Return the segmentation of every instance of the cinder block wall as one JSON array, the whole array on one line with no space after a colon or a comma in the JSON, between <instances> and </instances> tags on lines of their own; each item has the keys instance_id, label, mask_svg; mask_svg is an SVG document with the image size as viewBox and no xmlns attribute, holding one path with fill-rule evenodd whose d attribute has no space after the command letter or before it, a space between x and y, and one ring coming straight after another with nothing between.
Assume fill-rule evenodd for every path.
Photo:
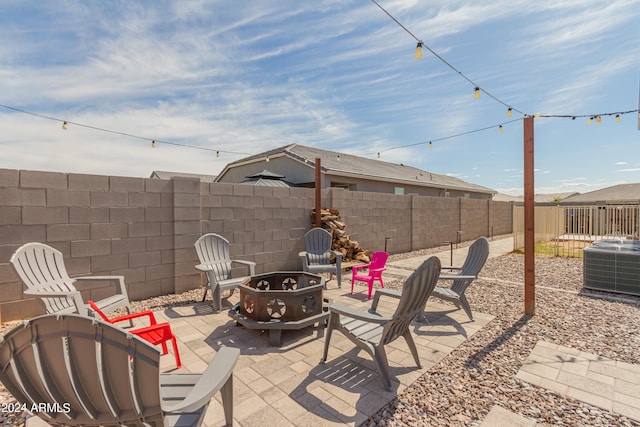
<instances>
[{"instance_id":1,"label":"cinder block wall","mask_svg":"<svg viewBox=\"0 0 640 427\"><path fill-rule=\"evenodd\" d=\"M297 188L258 187L243 184L203 183L196 179L180 178L168 180L0 169L0 321L32 317L44 311L38 299L24 298L22 285L9 263L10 257L22 244L35 241L48 244L62 251L69 275L124 275L130 298L134 300L197 288L203 284L204 277L194 269L198 259L192 246L200 235L211 232L222 235L231 241L231 258L255 261L257 273L278 270L295 270L299 268L298 252L304 250L303 235L311 226L311 212L315 207L315 189ZM365 248L375 251L384 249L386 237L389 253L398 253L434 246L456 238L456 232L462 229L462 240L469 240L482 235L511 233L512 229L512 207L510 203L477 200L345 191L341 189L322 190L323 207L338 207L347 226L347 232ZM91 287L83 296L98 299L111 289Z\"/></svg>"}]
</instances>

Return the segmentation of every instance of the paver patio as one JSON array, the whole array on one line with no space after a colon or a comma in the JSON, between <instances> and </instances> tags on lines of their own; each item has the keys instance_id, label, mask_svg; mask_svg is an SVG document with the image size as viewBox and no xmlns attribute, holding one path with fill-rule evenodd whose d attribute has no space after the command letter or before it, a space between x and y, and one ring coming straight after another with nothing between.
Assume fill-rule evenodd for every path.
<instances>
[{"instance_id":1,"label":"paver patio","mask_svg":"<svg viewBox=\"0 0 640 427\"><path fill-rule=\"evenodd\" d=\"M178 340L183 366L178 372L199 372L204 370L221 345L241 348L241 356L234 372L234 425L249 427L254 426L303 426L358 425L374 414L430 368L485 325L492 317L478 312L474 322L470 322L463 311L430 301L427 306L428 325L414 321L412 331L421 357L422 369L416 367L408 348L401 338L387 347L394 388L392 392L385 391L374 364L367 354L359 351L339 332L332 337L327 363L320 364L324 341L324 328L310 327L297 331L282 331L282 347L268 346L268 332L247 329L234 323L225 310L215 315L209 302L171 308L156 312L158 321L169 321ZM336 288L335 281L330 281L325 296L357 308L368 309L371 303L364 294L349 294L350 287ZM212 402L205 419L204 426L217 426L225 424L219 394ZM164 371L175 370L175 361L171 353L161 358L161 365ZM380 299L379 312L390 314L394 308L392 299ZM228 300L232 303L238 302L238 292ZM40 424L33 419L28 425Z\"/></svg>"}]
</instances>

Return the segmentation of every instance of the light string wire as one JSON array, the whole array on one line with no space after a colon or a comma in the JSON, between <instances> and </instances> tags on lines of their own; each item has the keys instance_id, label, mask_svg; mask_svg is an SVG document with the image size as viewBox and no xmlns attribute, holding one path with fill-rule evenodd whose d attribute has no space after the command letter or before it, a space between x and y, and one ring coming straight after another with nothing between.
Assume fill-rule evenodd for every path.
<instances>
[{"instance_id":1,"label":"light string wire","mask_svg":"<svg viewBox=\"0 0 640 427\"><path fill-rule=\"evenodd\" d=\"M488 96L497 102L508 108L525 116L527 116L527 114L520 110L503 101L486 90L472 80L461 71L447 61L414 34L389 12L385 9L375 0L370 0L378 7L398 25L413 38L439 60L460 76L473 85L474 87L479 89Z\"/></svg>"},{"instance_id":2,"label":"light string wire","mask_svg":"<svg viewBox=\"0 0 640 427\"><path fill-rule=\"evenodd\" d=\"M393 150L421 145L428 144L435 142L446 140L491 129L499 128L501 126L511 123L523 120L525 118L517 118L495 125L488 126L476 129L462 132L455 134L447 136L404 145L392 147L387 149L374 152L366 153L368 154L385 153Z\"/></svg>"},{"instance_id":3,"label":"light string wire","mask_svg":"<svg viewBox=\"0 0 640 427\"><path fill-rule=\"evenodd\" d=\"M41 114L2 104L0 104L1 107L21 113L62 123L90 129L142 140L147 141L153 144L163 144L175 146L195 149L213 152L217 154L221 153L241 155L250 155L249 153L230 151L197 146L193 145L179 143L144 137L128 133L94 126L57 118Z\"/></svg>"}]
</instances>

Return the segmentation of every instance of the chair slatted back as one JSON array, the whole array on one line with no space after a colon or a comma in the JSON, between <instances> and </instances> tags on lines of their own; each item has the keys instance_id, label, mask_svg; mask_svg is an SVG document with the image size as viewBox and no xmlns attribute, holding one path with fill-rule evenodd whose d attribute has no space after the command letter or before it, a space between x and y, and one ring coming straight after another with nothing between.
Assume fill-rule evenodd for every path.
<instances>
[{"instance_id":1,"label":"chair slatted back","mask_svg":"<svg viewBox=\"0 0 640 427\"><path fill-rule=\"evenodd\" d=\"M387 252L379 251L372 254L371 262L369 266L369 275L375 277L380 277L385 266L389 255Z\"/></svg>"},{"instance_id":2,"label":"chair slatted back","mask_svg":"<svg viewBox=\"0 0 640 427\"><path fill-rule=\"evenodd\" d=\"M307 256L309 265L325 265L330 263L331 249L333 239L331 233L321 228L315 228L310 230L305 234L304 238Z\"/></svg>"},{"instance_id":3,"label":"chair slatted back","mask_svg":"<svg viewBox=\"0 0 640 427\"><path fill-rule=\"evenodd\" d=\"M46 404L51 412L39 411L39 415L52 425L114 426L123 424L133 426L162 426L163 422L158 381L160 354L154 347L123 330L98 320L72 314L59 315L47 315L34 318L15 328L0 340L0 379L18 401L30 407L34 404Z\"/></svg>"},{"instance_id":4,"label":"chair slatted back","mask_svg":"<svg viewBox=\"0 0 640 427\"><path fill-rule=\"evenodd\" d=\"M408 329L411 322L414 318L422 312L428 299L436 285L441 268L441 262L437 257L433 256L423 262L406 280L402 289L402 295L391 321L385 325L382 340L383 344L388 344L404 334Z\"/></svg>"},{"instance_id":5,"label":"chair slatted back","mask_svg":"<svg viewBox=\"0 0 640 427\"><path fill-rule=\"evenodd\" d=\"M215 283L218 281L232 278L232 263L230 258L229 245L229 241L223 237L213 233L202 235L195 243L195 249L200 263L211 269L206 274L214 276L209 278L210 283Z\"/></svg>"},{"instance_id":6,"label":"chair slatted back","mask_svg":"<svg viewBox=\"0 0 640 427\"><path fill-rule=\"evenodd\" d=\"M10 261L14 269L26 287L30 289L37 289L55 292L56 291L76 291L66 270L62 253L56 249L44 244L32 242L21 246L12 256ZM80 308L75 306L73 299L65 297L45 297L41 299L44 303L47 313L70 312L79 312Z\"/></svg>"},{"instance_id":7,"label":"chair slatted back","mask_svg":"<svg viewBox=\"0 0 640 427\"><path fill-rule=\"evenodd\" d=\"M469 247L467 256L460 270L458 275L463 276L477 276L480 272L487 260L489 253L489 240L485 237L480 237ZM454 280L450 288L457 293L462 294L474 279L467 279L458 279Z\"/></svg>"}]
</instances>

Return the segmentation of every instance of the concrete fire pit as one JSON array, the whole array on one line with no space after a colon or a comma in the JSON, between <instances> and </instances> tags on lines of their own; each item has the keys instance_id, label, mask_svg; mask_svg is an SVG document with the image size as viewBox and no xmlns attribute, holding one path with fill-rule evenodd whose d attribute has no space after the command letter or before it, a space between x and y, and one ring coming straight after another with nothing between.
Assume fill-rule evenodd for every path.
<instances>
[{"instance_id":1,"label":"concrete fire pit","mask_svg":"<svg viewBox=\"0 0 640 427\"><path fill-rule=\"evenodd\" d=\"M267 273L251 277L239 286L240 294L240 302L230 309L229 316L244 327L269 331L269 344L273 346L281 346L281 330L297 330L318 323L321 328L318 334L321 334L329 315L327 306L330 301L323 299L324 280L322 276L304 272L285 272Z\"/></svg>"}]
</instances>

